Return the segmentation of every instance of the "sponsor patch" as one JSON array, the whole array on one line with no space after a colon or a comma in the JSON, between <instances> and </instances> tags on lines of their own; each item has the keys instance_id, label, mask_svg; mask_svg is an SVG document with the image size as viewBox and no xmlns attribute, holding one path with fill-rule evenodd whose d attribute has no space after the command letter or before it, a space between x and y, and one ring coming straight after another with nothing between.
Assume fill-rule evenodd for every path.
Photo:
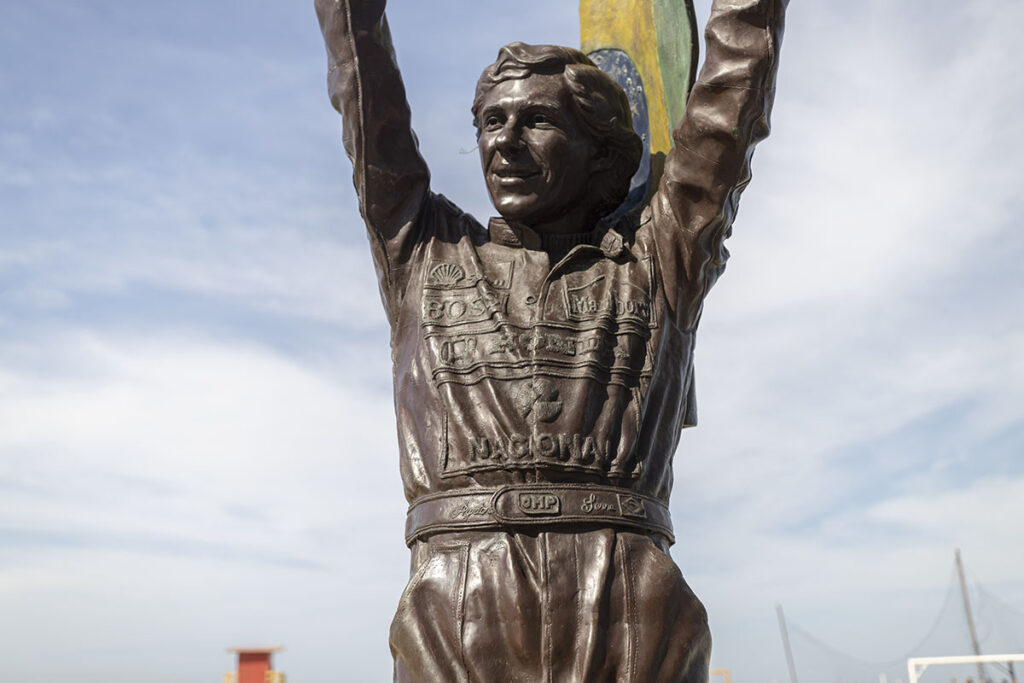
<instances>
[{"instance_id":1,"label":"sponsor patch","mask_svg":"<svg viewBox=\"0 0 1024 683\"><path fill-rule=\"evenodd\" d=\"M561 510L561 500L559 496L552 492L542 492L531 492L519 493L516 498L517 504L519 511L527 515L536 516L547 516L558 515Z\"/></svg>"},{"instance_id":2,"label":"sponsor patch","mask_svg":"<svg viewBox=\"0 0 1024 683\"><path fill-rule=\"evenodd\" d=\"M427 284L439 287L454 287L466 278L466 274L464 269L460 264L449 262L435 262L429 269L427 277Z\"/></svg>"},{"instance_id":3,"label":"sponsor patch","mask_svg":"<svg viewBox=\"0 0 1024 683\"><path fill-rule=\"evenodd\" d=\"M458 451L465 454L465 461L455 466L468 467L509 463L519 465L539 464L550 462L602 468L609 460L610 444L607 440L577 433L547 433L529 434L513 433L509 435L467 435L466 442Z\"/></svg>"},{"instance_id":4,"label":"sponsor patch","mask_svg":"<svg viewBox=\"0 0 1024 683\"><path fill-rule=\"evenodd\" d=\"M559 399L559 391L554 381L545 377L537 377L521 384L514 394L514 400L521 414L524 418L537 420L548 423L552 422L561 414L563 402Z\"/></svg>"},{"instance_id":5,"label":"sponsor patch","mask_svg":"<svg viewBox=\"0 0 1024 683\"><path fill-rule=\"evenodd\" d=\"M506 312L509 297L508 293L496 293L483 288L470 288L438 293L425 292L422 301L422 319L424 325L448 326L486 321L496 314Z\"/></svg>"}]
</instances>

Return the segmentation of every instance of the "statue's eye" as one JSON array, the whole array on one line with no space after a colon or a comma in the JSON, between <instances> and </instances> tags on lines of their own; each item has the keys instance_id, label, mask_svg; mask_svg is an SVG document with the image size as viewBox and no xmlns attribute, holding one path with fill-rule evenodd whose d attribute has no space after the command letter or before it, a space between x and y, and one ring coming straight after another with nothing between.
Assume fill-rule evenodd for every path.
<instances>
[{"instance_id":1,"label":"statue's eye","mask_svg":"<svg viewBox=\"0 0 1024 683\"><path fill-rule=\"evenodd\" d=\"M545 127L554 125L554 122L552 118L546 114L540 113L532 114L529 120L529 125L534 126Z\"/></svg>"},{"instance_id":2,"label":"statue's eye","mask_svg":"<svg viewBox=\"0 0 1024 683\"><path fill-rule=\"evenodd\" d=\"M493 115L485 117L483 126L487 130L492 131L500 129L502 125L502 121L496 116Z\"/></svg>"}]
</instances>

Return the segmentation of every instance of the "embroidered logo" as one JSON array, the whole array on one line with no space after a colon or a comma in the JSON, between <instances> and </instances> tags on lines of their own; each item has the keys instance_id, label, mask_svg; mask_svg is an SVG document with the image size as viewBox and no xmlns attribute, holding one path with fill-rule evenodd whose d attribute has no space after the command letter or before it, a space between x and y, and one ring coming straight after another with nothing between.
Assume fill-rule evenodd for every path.
<instances>
[{"instance_id":1,"label":"embroidered logo","mask_svg":"<svg viewBox=\"0 0 1024 683\"><path fill-rule=\"evenodd\" d=\"M470 504L464 502L453 511L453 516L457 519L463 519L473 517L486 516L490 514L490 508L486 503Z\"/></svg>"},{"instance_id":2,"label":"embroidered logo","mask_svg":"<svg viewBox=\"0 0 1024 683\"><path fill-rule=\"evenodd\" d=\"M428 276L428 280L429 284L440 286L453 286L457 284L465 278L465 271L460 265L448 262L442 262L431 269Z\"/></svg>"},{"instance_id":3,"label":"embroidered logo","mask_svg":"<svg viewBox=\"0 0 1024 683\"><path fill-rule=\"evenodd\" d=\"M537 420L548 423L552 422L560 415L563 404L559 397L559 390L553 381L544 377L539 377L528 381L519 387L514 397L516 405L524 418L532 417Z\"/></svg>"},{"instance_id":4,"label":"embroidered logo","mask_svg":"<svg viewBox=\"0 0 1024 683\"><path fill-rule=\"evenodd\" d=\"M530 515L556 515L560 513L561 507L561 502L560 497L553 493L540 492L536 493L519 493L517 501L519 510L525 514Z\"/></svg>"},{"instance_id":5,"label":"embroidered logo","mask_svg":"<svg viewBox=\"0 0 1024 683\"><path fill-rule=\"evenodd\" d=\"M644 503L640 498L632 496L622 495L618 495L620 510L623 516L645 519L647 515Z\"/></svg>"},{"instance_id":6,"label":"embroidered logo","mask_svg":"<svg viewBox=\"0 0 1024 683\"><path fill-rule=\"evenodd\" d=\"M614 513L618 512L614 504L598 500L595 494L591 492L584 500L581 505L581 511L586 514L590 514L595 512L600 513Z\"/></svg>"}]
</instances>

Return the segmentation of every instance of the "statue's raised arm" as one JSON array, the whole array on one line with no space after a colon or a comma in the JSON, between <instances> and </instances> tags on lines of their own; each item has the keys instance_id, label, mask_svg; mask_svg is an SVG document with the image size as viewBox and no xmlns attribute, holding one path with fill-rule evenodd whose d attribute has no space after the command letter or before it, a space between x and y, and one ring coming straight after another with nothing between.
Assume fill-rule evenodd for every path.
<instances>
[{"instance_id":1,"label":"statue's raised arm","mask_svg":"<svg viewBox=\"0 0 1024 683\"><path fill-rule=\"evenodd\" d=\"M316 0L316 9L328 55L328 89L332 105L343 116L343 138L345 149L354 167L354 182L359 197L360 209L367 226L386 310L392 322L404 287L403 273L417 241L418 217L429 195L429 173L411 129L411 118L384 11L386 0Z\"/></svg>"},{"instance_id":2,"label":"statue's raised arm","mask_svg":"<svg viewBox=\"0 0 1024 683\"><path fill-rule=\"evenodd\" d=\"M677 322L686 330L696 326L704 297L723 271L728 254L723 242L730 236L740 194L750 180L750 162L754 146L769 134L769 115L774 97L777 57L788 0L715 0L706 28L707 57L688 100L685 116L674 131L672 148L651 207L655 232L666 248L659 249L663 263L664 284L670 301L675 300Z\"/></svg>"}]
</instances>

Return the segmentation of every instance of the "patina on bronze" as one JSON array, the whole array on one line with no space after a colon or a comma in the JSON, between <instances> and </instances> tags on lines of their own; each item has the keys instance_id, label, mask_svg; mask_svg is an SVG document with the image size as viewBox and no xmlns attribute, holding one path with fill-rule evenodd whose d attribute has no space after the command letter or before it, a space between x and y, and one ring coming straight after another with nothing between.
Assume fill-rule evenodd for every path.
<instances>
[{"instance_id":1,"label":"patina on bronze","mask_svg":"<svg viewBox=\"0 0 1024 683\"><path fill-rule=\"evenodd\" d=\"M578 50L549 46L507 45L480 79L472 107L486 185L499 214L486 228L429 188L429 175L410 128L410 115L384 15L384 0L316 0L327 48L331 102L343 116L344 137L391 328L401 472L409 507L406 540L412 550L412 574L393 620L390 639L397 681L706 682L710 644L706 614L667 552L674 539L668 508L674 455L682 427L695 425L692 349L705 295L723 269L740 191L747 185L752 147L767 135L786 0L716 0L706 29L708 53L651 201L631 212L615 216L642 153L623 92Z\"/></svg>"}]
</instances>

